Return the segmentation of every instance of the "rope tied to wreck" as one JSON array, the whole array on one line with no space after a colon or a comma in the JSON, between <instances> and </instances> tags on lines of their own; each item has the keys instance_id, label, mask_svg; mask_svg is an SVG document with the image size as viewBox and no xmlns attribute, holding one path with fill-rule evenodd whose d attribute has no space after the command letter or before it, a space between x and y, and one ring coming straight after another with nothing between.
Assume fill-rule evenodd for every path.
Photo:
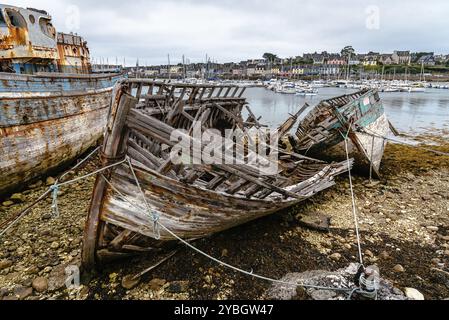
<instances>
[{"instance_id":1,"label":"rope tied to wreck","mask_svg":"<svg viewBox=\"0 0 449 320\"><path fill-rule=\"evenodd\" d=\"M13 227L17 223L25 217L30 211L32 209L49 195L52 194L52 206L51 204L52 216L54 218L58 218L60 214L58 204L58 195L61 188L62 187L75 183L113 168L126 162L127 160L126 158L119 162L107 166L90 173L74 179L62 182L59 182L71 172L77 169L95 155L100 149L100 147L98 147L71 169L67 171L51 186L35 201L16 216L16 218L7 225L0 233L0 238Z\"/></svg>"},{"instance_id":2,"label":"rope tied to wreck","mask_svg":"<svg viewBox=\"0 0 449 320\"><path fill-rule=\"evenodd\" d=\"M379 282L379 272L375 273L373 272L371 267L366 268L364 264L362 250L359 222L358 219L357 208L351 169L351 161L349 151L349 146L348 142L350 138L350 134L352 129L352 123L348 126L348 130L346 134L340 132L344 140L345 145L345 149L348 165L348 169L349 181L352 205L353 216L356 234L360 267L358 279L358 287L353 289L348 296L348 300L351 300L356 293L367 298L377 300L378 298Z\"/></svg>"},{"instance_id":3,"label":"rope tied to wreck","mask_svg":"<svg viewBox=\"0 0 449 320\"><path fill-rule=\"evenodd\" d=\"M343 136L345 145L345 150L347 158L348 164L348 170L350 190L352 203L352 208L355 228L357 240L359 260L361 265L364 266L362 250L361 246L360 231L358 219L356 202L353 183L351 167L351 161L349 153L349 148L348 144L349 136L351 132L352 128L352 124L351 124L346 134L340 133Z\"/></svg>"},{"instance_id":4,"label":"rope tied to wreck","mask_svg":"<svg viewBox=\"0 0 449 320\"><path fill-rule=\"evenodd\" d=\"M164 225L159 218L156 220L151 220L156 224L181 243L203 256L227 268L251 277L270 282L291 286L301 287L307 289L345 292L349 294L354 293L352 288L340 288L312 285L296 282L292 282L275 279L256 274L252 271L250 272L229 264L216 258L196 247L173 232ZM132 202L121 192L102 174L102 177L108 185L126 201L136 209L140 210L143 209L135 203ZM146 198L135 173L134 175L135 182L139 189L143 198ZM135 172L134 168L130 160L128 164L132 172ZM152 210L148 205L147 209L150 213ZM154 236L160 238L160 233ZM147 203L146 199L143 203Z\"/></svg>"},{"instance_id":5,"label":"rope tied to wreck","mask_svg":"<svg viewBox=\"0 0 449 320\"><path fill-rule=\"evenodd\" d=\"M161 239L160 229L162 229L187 247L222 266L235 271L254 278L274 283L291 286L301 287L305 289L310 289L328 291L335 291L348 293L348 300L356 293L366 296L377 297L377 290L371 291L367 291L360 286L356 288L332 287L304 284L306 283L292 282L275 279L244 270L218 259L196 247L173 232L164 225L160 220L160 215L150 207L136 174L136 172L130 158L127 156L122 160L118 162L99 169L93 172L71 180L60 183L58 181L93 156L99 149L99 147L76 166L61 176L61 178L53 185L30 207L15 220L4 230L0 233L0 237L10 229L15 224L26 215L27 212L45 198L48 194L53 193L52 209L55 217L59 216L59 212L57 200L58 193L61 187L69 185L88 178L95 175L100 174L107 184L126 201L138 210L143 209L126 198L105 176L103 172L123 164L127 163L131 171L136 184L143 199L148 213L150 213L150 218L153 223L153 229L154 239ZM355 218L361 266L364 270L358 226L357 214L355 210L355 200L351 178L351 192L353 199L354 216ZM360 283L368 283L363 273L360 277ZM351 173L350 169L351 165L351 161L347 152L350 177ZM347 150L347 140L349 135L349 131L345 139Z\"/></svg>"},{"instance_id":6,"label":"rope tied to wreck","mask_svg":"<svg viewBox=\"0 0 449 320\"><path fill-rule=\"evenodd\" d=\"M215 262L227 268L254 278L270 282L291 286L301 287L305 289L310 289L328 291L336 291L348 293L348 300L352 299L355 293L356 293L368 298L377 300L378 294L378 273L373 275L370 269L366 269L363 265L360 242L359 237L359 250L362 263L360 266L358 276L358 283L356 288L331 287L315 285L311 285L303 283L286 281L275 279L250 272L229 264L210 255L196 247L189 242L183 239L168 228L159 220L159 215L156 217L153 216L152 220L155 225L159 226L174 238L194 251ZM128 159L128 165L131 171L148 211L153 212L148 204L145 194L135 173L135 170L130 159ZM122 193L103 175L102 176L107 184L126 201L138 210L142 209L136 204L132 202ZM160 231L153 231L156 238L160 239ZM351 161L348 153L348 165L351 166ZM353 203L355 204L355 199Z\"/></svg>"},{"instance_id":7,"label":"rope tied to wreck","mask_svg":"<svg viewBox=\"0 0 449 320\"><path fill-rule=\"evenodd\" d=\"M382 140L387 141L412 147L419 149L421 149L428 152L443 156L449 156L449 153L441 151L430 149L421 145L414 145L416 144L409 143L395 139L380 135L372 131L367 128L363 128L358 131L360 133L365 134L374 138L384 139Z\"/></svg>"},{"instance_id":8,"label":"rope tied to wreck","mask_svg":"<svg viewBox=\"0 0 449 320\"><path fill-rule=\"evenodd\" d=\"M153 211L148 203L145 195L138 179L130 158L126 155L126 160L134 178L140 193L141 194L146 207L151 216L152 217L150 217L153 223L153 233L155 236L155 240L160 240L160 233L159 222L160 216L158 212L154 210ZM103 174L103 178L106 179L104 176Z\"/></svg>"},{"instance_id":9,"label":"rope tied to wreck","mask_svg":"<svg viewBox=\"0 0 449 320\"><path fill-rule=\"evenodd\" d=\"M59 187L58 185L54 185L50 187L50 189L52 193L52 203L51 207L52 211L52 217L54 218L58 218L59 216L59 212L58 203L57 199L59 191Z\"/></svg>"}]
</instances>

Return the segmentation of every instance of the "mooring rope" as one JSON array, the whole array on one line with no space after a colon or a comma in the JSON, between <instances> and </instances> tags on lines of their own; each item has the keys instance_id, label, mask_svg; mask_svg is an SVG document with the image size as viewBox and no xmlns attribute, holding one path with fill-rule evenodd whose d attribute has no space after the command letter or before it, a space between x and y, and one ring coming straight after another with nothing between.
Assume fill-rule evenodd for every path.
<instances>
[{"instance_id":1,"label":"mooring rope","mask_svg":"<svg viewBox=\"0 0 449 320\"><path fill-rule=\"evenodd\" d=\"M223 266L245 275L263 280L274 283L277 283L285 285L301 287L310 289L331 291L335 291L350 292L354 289L346 288L337 288L304 284L300 283L284 281L267 277L250 272L234 266L227 263L214 257L189 243L189 242L183 239L162 224L158 218L156 223L163 229L173 237L191 249L202 255L207 258ZM122 193L103 175L101 176L109 186L123 198L123 200L127 202L138 210L142 210L139 206L127 199L127 197ZM134 171L133 165L129 161L130 170ZM138 180L135 180L136 184L139 186L140 184ZM150 207L146 208L150 212L152 211ZM143 190L141 196L145 197ZM147 203L146 201L143 202Z\"/></svg>"},{"instance_id":2,"label":"mooring rope","mask_svg":"<svg viewBox=\"0 0 449 320\"><path fill-rule=\"evenodd\" d=\"M107 166L85 175L77 178L60 183L58 181L59 179L48 189L32 204L28 207L15 219L4 229L0 233L0 238L13 226L19 221L25 217L27 213L50 194L52 194L52 203L51 207L52 211L52 217L56 218L59 217L58 198L58 193L61 187L69 185L80 181L105 171L119 165L124 164L127 160L126 158L118 163L112 164ZM62 175L61 178L65 176L70 172L74 170L80 166L97 152L99 148L95 150L82 161Z\"/></svg>"},{"instance_id":3,"label":"mooring rope","mask_svg":"<svg viewBox=\"0 0 449 320\"><path fill-rule=\"evenodd\" d=\"M360 232L357 212L357 208L355 196L354 191L352 175L351 168L351 160L349 154L349 150L348 143L349 135L351 131L351 124L346 135L344 135L340 132L344 139L346 156L347 156L348 166L348 172L349 178L350 188L352 203L352 208L355 228L357 240L359 259L361 265L364 266L361 244Z\"/></svg>"},{"instance_id":4,"label":"mooring rope","mask_svg":"<svg viewBox=\"0 0 449 320\"><path fill-rule=\"evenodd\" d=\"M416 145L402 141L396 139L388 138L390 137L380 135L366 128L363 128L361 132L360 130L359 133L365 134L370 136L375 137L388 141L403 145L412 147L424 150L425 151L444 156L449 156L449 153L441 151L430 149L421 145Z\"/></svg>"}]
</instances>

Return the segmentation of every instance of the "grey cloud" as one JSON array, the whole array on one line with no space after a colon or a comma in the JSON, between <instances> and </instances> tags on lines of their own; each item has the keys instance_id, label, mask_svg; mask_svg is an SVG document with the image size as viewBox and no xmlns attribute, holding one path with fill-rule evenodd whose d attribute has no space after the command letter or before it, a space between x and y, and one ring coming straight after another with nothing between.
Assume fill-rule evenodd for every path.
<instances>
[{"instance_id":1,"label":"grey cloud","mask_svg":"<svg viewBox=\"0 0 449 320\"><path fill-rule=\"evenodd\" d=\"M72 0L53 1L47 0L15 0L16 5L36 7L50 11L59 30L67 32L65 24L68 6L72 4L79 7L81 14L80 30L75 30L88 40L94 57L126 57L129 63L137 58L152 64L165 63L169 52L173 62L180 62L183 53L192 61L204 60L206 54L223 62L258 57L268 50L287 57L317 50L339 51L344 45L352 44L358 52L375 51L391 52L396 49L422 50L443 53L449 52L449 44L444 40L449 38L449 25L446 16L449 11L449 3L445 0L411 0L407 1L391 0L301 0L222 0L218 1L198 0L170 0L134 1L112 0L108 1ZM371 6L378 6L380 15L380 30L370 30L366 28L367 15L366 9Z\"/></svg>"}]
</instances>

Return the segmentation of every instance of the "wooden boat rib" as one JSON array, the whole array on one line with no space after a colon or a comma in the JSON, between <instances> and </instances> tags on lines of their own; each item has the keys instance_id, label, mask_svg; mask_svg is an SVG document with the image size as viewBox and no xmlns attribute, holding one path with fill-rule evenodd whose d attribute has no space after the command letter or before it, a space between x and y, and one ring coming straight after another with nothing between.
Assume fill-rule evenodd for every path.
<instances>
[{"instance_id":1,"label":"wooden boat rib","mask_svg":"<svg viewBox=\"0 0 449 320\"><path fill-rule=\"evenodd\" d=\"M312 110L299 124L295 137L290 137L291 144L297 152L318 157L323 154L346 158L346 153L344 140L349 132L349 138L348 148L351 155L356 159L356 163L370 169L374 175L380 176L380 165L387 142L384 138L391 130L395 131L389 122L377 91L366 89L355 93L323 101Z\"/></svg>"},{"instance_id":2,"label":"wooden boat rib","mask_svg":"<svg viewBox=\"0 0 449 320\"><path fill-rule=\"evenodd\" d=\"M113 85L122 76L118 75L107 75L90 77L85 75L70 75L70 79L61 75L19 75L4 73L0 73L0 178L0 193L5 193L43 174L71 161L91 147L102 136L107 119Z\"/></svg>"},{"instance_id":3,"label":"wooden boat rib","mask_svg":"<svg viewBox=\"0 0 449 320\"><path fill-rule=\"evenodd\" d=\"M197 142L191 134L194 121L201 121L203 129L212 128L222 131L229 129L254 127L255 116L250 111L250 119L243 121L242 109L247 106L242 96L245 89L229 86L176 85L146 80L132 79L120 82L115 88L102 153L102 160L105 166L129 157L150 209L148 210L130 167L124 163L97 177L85 230L82 259L84 267L92 268L113 258L117 258L157 249L176 240L172 235L161 229L158 236L152 216L158 216L161 224L185 240L202 238L270 214L296 204L333 185L335 176L348 170L348 162L328 164L306 158L299 159L294 155L283 154L277 174L266 176L250 165L224 165L220 164L174 165L168 156L175 143L170 138L170 134L177 128L185 129L193 144Z\"/></svg>"}]
</instances>

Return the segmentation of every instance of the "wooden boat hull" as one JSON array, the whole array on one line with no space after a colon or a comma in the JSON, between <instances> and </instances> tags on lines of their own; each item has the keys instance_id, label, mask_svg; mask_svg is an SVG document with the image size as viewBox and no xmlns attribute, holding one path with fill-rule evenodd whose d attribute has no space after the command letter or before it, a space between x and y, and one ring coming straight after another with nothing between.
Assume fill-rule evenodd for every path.
<instances>
[{"instance_id":1,"label":"wooden boat hull","mask_svg":"<svg viewBox=\"0 0 449 320\"><path fill-rule=\"evenodd\" d=\"M118 84L115 90L102 153L103 165L116 163L124 159L131 161L136 177L127 161L97 176L85 231L82 256L83 266L89 269L112 259L152 251L176 241L179 237L187 241L203 238L292 206L334 185L334 177L346 171L352 163L345 162L329 164L299 155L299 160L285 153L282 160L276 160L280 168L272 175L266 176L257 171L254 166L245 164L233 165L218 164L174 165L168 153L178 144L170 138L176 128L184 129L193 146L199 142L195 136L191 135L194 119L199 119L205 129L212 128L227 129L245 125L252 126L258 121L253 113L246 123L241 117L241 112L246 103L238 87L206 87L191 85L171 85L149 81L132 79ZM295 123L296 115L279 129L286 132Z\"/></svg>"},{"instance_id":2,"label":"wooden boat hull","mask_svg":"<svg viewBox=\"0 0 449 320\"><path fill-rule=\"evenodd\" d=\"M189 240L205 237L231 228L295 205L307 199L317 193L334 185L333 177L339 173L338 168L343 166L323 166L323 170L319 172L304 183L308 183L308 187L300 192L298 198L283 199L281 195L275 195L264 200L250 199L237 195L233 196L200 188L187 184L183 184L147 169L137 169L137 175L153 214L159 215L160 222L170 230L184 239ZM102 209L101 220L105 222L152 238L156 237L151 219L131 173L126 165L112 174L111 181L122 195L118 195L111 187L107 189ZM171 241L177 239L164 230L160 230L160 241ZM297 188L292 185L291 189Z\"/></svg>"},{"instance_id":3,"label":"wooden boat hull","mask_svg":"<svg viewBox=\"0 0 449 320\"><path fill-rule=\"evenodd\" d=\"M297 152L317 157L322 156L341 159L346 158L345 136L349 135L348 150L351 157L355 158L357 166L369 169L374 175L379 176L381 163L387 142L384 138L390 131L390 125L377 91L363 90L355 94L339 97L322 102L309 113L299 124L296 136L291 138L291 143Z\"/></svg>"},{"instance_id":4,"label":"wooden boat hull","mask_svg":"<svg viewBox=\"0 0 449 320\"><path fill-rule=\"evenodd\" d=\"M1 74L2 83L0 90L0 192L4 193L22 186L27 182L34 179L71 161L95 144L102 135L106 123L113 85L119 77L113 76L91 78L83 76L76 77L68 76L20 76L5 74Z\"/></svg>"}]
</instances>

